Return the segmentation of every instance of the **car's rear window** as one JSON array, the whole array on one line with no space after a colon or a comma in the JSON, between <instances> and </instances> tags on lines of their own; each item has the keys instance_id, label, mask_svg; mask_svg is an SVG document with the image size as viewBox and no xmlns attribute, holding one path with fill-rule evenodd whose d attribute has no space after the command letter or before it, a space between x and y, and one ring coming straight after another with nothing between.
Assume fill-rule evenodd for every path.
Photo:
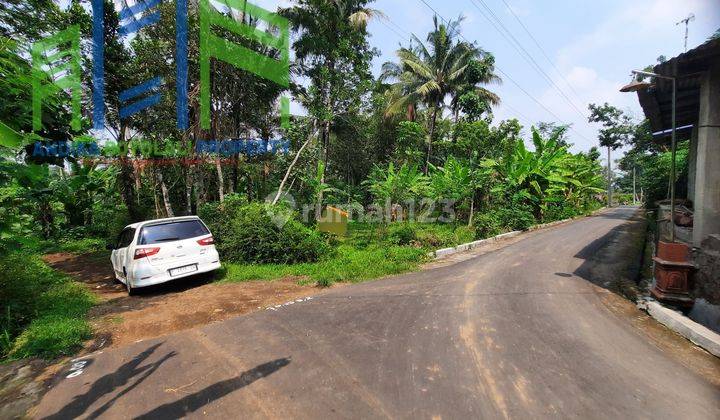
<instances>
[{"instance_id":1,"label":"car's rear window","mask_svg":"<svg viewBox=\"0 0 720 420\"><path fill-rule=\"evenodd\" d=\"M138 245L147 245L187 239L210 234L208 230L202 222L198 220L187 220L147 226L143 227L140 233L138 240Z\"/></svg>"}]
</instances>

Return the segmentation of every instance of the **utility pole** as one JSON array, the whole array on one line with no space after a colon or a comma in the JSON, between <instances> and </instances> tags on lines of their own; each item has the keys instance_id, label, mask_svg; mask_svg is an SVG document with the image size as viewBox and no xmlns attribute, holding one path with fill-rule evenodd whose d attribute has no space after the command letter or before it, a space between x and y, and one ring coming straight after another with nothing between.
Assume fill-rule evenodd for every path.
<instances>
[{"instance_id":1,"label":"utility pole","mask_svg":"<svg viewBox=\"0 0 720 420\"><path fill-rule=\"evenodd\" d=\"M684 19L683 19L676 23L676 27L677 26L684 23L685 25L684 49L685 52L687 52L688 33L689 29L689 24L690 22L695 20L695 15L691 13Z\"/></svg>"},{"instance_id":2,"label":"utility pole","mask_svg":"<svg viewBox=\"0 0 720 420\"><path fill-rule=\"evenodd\" d=\"M607 149L607 175L608 203L608 207L612 207L612 183L611 160L611 149L609 146Z\"/></svg>"},{"instance_id":3,"label":"utility pole","mask_svg":"<svg viewBox=\"0 0 720 420\"><path fill-rule=\"evenodd\" d=\"M633 166L633 205L635 205L637 204L636 185L636 168L637 167Z\"/></svg>"}]
</instances>

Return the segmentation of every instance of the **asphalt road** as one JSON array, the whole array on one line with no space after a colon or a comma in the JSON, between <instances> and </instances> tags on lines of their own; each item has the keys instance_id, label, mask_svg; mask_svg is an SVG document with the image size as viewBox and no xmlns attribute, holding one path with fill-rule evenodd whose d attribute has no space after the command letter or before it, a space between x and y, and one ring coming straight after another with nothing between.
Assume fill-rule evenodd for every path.
<instances>
[{"instance_id":1,"label":"asphalt road","mask_svg":"<svg viewBox=\"0 0 720 420\"><path fill-rule=\"evenodd\" d=\"M620 275L623 256L613 258L608 251L635 210L621 207L600 215L527 235L524 239L500 249L455 264L368 283L330 290L309 300L97 354L64 371L61 379L46 395L34 413L37 417L62 418L84 417L133 418L221 417L226 418L535 418L539 417L618 418L720 418L720 390L637 330L630 320L610 311L592 281L602 285L608 273Z\"/></svg>"}]
</instances>

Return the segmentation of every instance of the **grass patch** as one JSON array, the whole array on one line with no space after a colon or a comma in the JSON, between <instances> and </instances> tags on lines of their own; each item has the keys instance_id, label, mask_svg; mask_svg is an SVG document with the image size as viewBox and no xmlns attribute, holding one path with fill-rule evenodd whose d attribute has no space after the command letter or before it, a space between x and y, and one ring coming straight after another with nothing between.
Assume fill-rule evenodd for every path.
<instances>
[{"instance_id":1,"label":"grass patch","mask_svg":"<svg viewBox=\"0 0 720 420\"><path fill-rule=\"evenodd\" d=\"M266 281L289 277L305 277L304 283L316 282L321 286L328 286L336 282L348 282L355 283L416 270L427 258L427 252L442 247L456 245L474 240L474 231L464 226L451 224L426 224L401 222L396 224L384 225L361 223L350 223L348 238L338 238L339 245L333 251L316 262L293 264L249 264L223 263L223 269L217 274L221 281L238 282L255 280Z\"/></svg>"},{"instance_id":2,"label":"grass patch","mask_svg":"<svg viewBox=\"0 0 720 420\"><path fill-rule=\"evenodd\" d=\"M426 251L420 248L373 245L360 249L347 244L339 246L333 255L318 262L289 265L276 264L246 265L228 263L224 265L225 271L222 280L233 282L256 280L272 280L290 276L306 277L308 282L317 282L321 285L327 286L335 282L359 282L384 276L402 273L416 269L425 258Z\"/></svg>"},{"instance_id":3,"label":"grass patch","mask_svg":"<svg viewBox=\"0 0 720 420\"><path fill-rule=\"evenodd\" d=\"M34 356L53 358L63 354L67 354L76 349L91 336L91 328L86 319L61 316L47 316L35 320L16 339L10 354L11 358L22 358Z\"/></svg>"},{"instance_id":4,"label":"grass patch","mask_svg":"<svg viewBox=\"0 0 720 420\"><path fill-rule=\"evenodd\" d=\"M36 255L22 255L18 253L14 253L0 257L0 309L3 316L0 320L0 359L15 359L33 356L51 358L71 353L81 346L82 342L90 337L91 329L85 318L88 310L95 304L95 297L81 285L74 282L67 276L50 268Z\"/></svg>"},{"instance_id":5,"label":"grass patch","mask_svg":"<svg viewBox=\"0 0 720 420\"><path fill-rule=\"evenodd\" d=\"M428 252L442 248L455 246L504 232L509 229L492 226L490 230L473 228L458 224L422 223L401 222L384 225L354 222L350 224L348 238L338 238L339 246L331 253L312 263L288 264L251 264L225 263L217 275L220 281L231 282L254 281L267 281L290 277L305 277L304 283L316 282L321 286L328 286L336 282L350 282L354 283L415 270L426 258Z\"/></svg>"},{"instance_id":6,"label":"grass patch","mask_svg":"<svg viewBox=\"0 0 720 420\"><path fill-rule=\"evenodd\" d=\"M65 239L59 242L54 243L44 250L48 253L55 252L65 252L77 254L82 254L95 253L104 251L107 242L105 239L97 238L85 238L81 239Z\"/></svg>"}]
</instances>

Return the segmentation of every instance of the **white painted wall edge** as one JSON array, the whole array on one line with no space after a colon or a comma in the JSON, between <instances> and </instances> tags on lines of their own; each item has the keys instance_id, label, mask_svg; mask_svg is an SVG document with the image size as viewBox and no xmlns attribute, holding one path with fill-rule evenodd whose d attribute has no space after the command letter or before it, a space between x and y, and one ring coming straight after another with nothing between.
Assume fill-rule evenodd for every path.
<instances>
[{"instance_id":1,"label":"white painted wall edge","mask_svg":"<svg viewBox=\"0 0 720 420\"><path fill-rule=\"evenodd\" d=\"M647 312L656 320L669 328L715 356L720 358L720 335L700 324L671 309L665 307L655 301L646 302Z\"/></svg>"}]
</instances>

